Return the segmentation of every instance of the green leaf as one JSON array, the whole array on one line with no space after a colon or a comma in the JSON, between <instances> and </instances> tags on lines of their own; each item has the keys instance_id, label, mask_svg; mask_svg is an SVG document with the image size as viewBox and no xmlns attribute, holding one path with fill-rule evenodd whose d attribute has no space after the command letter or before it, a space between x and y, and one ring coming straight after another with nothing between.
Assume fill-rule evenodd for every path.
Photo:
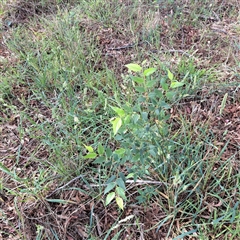
<instances>
[{"instance_id":1,"label":"green leaf","mask_svg":"<svg viewBox=\"0 0 240 240\"><path fill-rule=\"evenodd\" d=\"M156 97L160 98L164 97L163 96L162 90L156 89L155 88L154 92L156 96Z\"/></svg>"},{"instance_id":2,"label":"green leaf","mask_svg":"<svg viewBox=\"0 0 240 240\"><path fill-rule=\"evenodd\" d=\"M116 107L112 107L111 105L111 107L120 117L124 117L125 115L125 111L123 109Z\"/></svg>"},{"instance_id":3,"label":"green leaf","mask_svg":"<svg viewBox=\"0 0 240 240\"><path fill-rule=\"evenodd\" d=\"M125 153L125 149L121 148L116 150L115 149L115 153L121 156L122 155Z\"/></svg>"},{"instance_id":4,"label":"green leaf","mask_svg":"<svg viewBox=\"0 0 240 240\"><path fill-rule=\"evenodd\" d=\"M124 65L128 68L128 69L134 72L139 72L143 69L142 68L140 65L131 63L131 64Z\"/></svg>"},{"instance_id":5,"label":"green leaf","mask_svg":"<svg viewBox=\"0 0 240 240\"><path fill-rule=\"evenodd\" d=\"M156 95L154 91L153 91L149 93L148 96L149 98L154 100L155 98L156 100Z\"/></svg>"},{"instance_id":6,"label":"green leaf","mask_svg":"<svg viewBox=\"0 0 240 240\"><path fill-rule=\"evenodd\" d=\"M110 148L106 148L106 154L109 159L112 155L112 150Z\"/></svg>"},{"instance_id":7,"label":"green leaf","mask_svg":"<svg viewBox=\"0 0 240 240\"><path fill-rule=\"evenodd\" d=\"M59 203L63 204L76 203L76 202L70 200L58 199L46 199L48 202Z\"/></svg>"},{"instance_id":8,"label":"green leaf","mask_svg":"<svg viewBox=\"0 0 240 240\"><path fill-rule=\"evenodd\" d=\"M219 111L220 115L222 115L224 108L225 108L228 95L228 94L227 92L224 96L222 101L221 104L220 113Z\"/></svg>"},{"instance_id":9,"label":"green leaf","mask_svg":"<svg viewBox=\"0 0 240 240\"><path fill-rule=\"evenodd\" d=\"M7 167L0 162L0 170L1 170L12 177L12 178L16 180L16 181L23 182L26 180L23 178L18 177L16 173L15 172L11 172Z\"/></svg>"},{"instance_id":10,"label":"green leaf","mask_svg":"<svg viewBox=\"0 0 240 240\"><path fill-rule=\"evenodd\" d=\"M131 77L131 78L134 82L142 84L143 82L144 84L144 79L140 77L134 76Z\"/></svg>"},{"instance_id":11,"label":"green leaf","mask_svg":"<svg viewBox=\"0 0 240 240\"><path fill-rule=\"evenodd\" d=\"M156 80L151 80L153 81L147 81L146 86L147 88L151 88L156 84Z\"/></svg>"},{"instance_id":12,"label":"green leaf","mask_svg":"<svg viewBox=\"0 0 240 240\"><path fill-rule=\"evenodd\" d=\"M94 152L93 148L90 146L88 146L84 144L85 148L91 153Z\"/></svg>"},{"instance_id":13,"label":"green leaf","mask_svg":"<svg viewBox=\"0 0 240 240\"><path fill-rule=\"evenodd\" d=\"M112 182L117 178L115 177L117 176L113 175L107 180L106 184L108 184Z\"/></svg>"},{"instance_id":14,"label":"green leaf","mask_svg":"<svg viewBox=\"0 0 240 240\"><path fill-rule=\"evenodd\" d=\"M135 124L136 124L140 118L140 115L138 114L134 114L132 118L133 118L134 125Z\"/></svg>"},{"instance_id":15,"label":"green leaf","mask_svg":"<svg viewBox=\"0 0 240 240\"><path fill-rule=\"evenodd\" d=\"M175 81L171 83L170 88L177 88L182 86L186 84L183 82L182 82Z\"/></svg>"},{"instance_id":16,"label":"green leaf","mask_svg":"<svg viewBox=\"0 0 240 240\"><path fill-rule=\"evenodd\" d=\"M124 139L122 135L117 134L114 139L118 141L120 141Z\"/></svg>"},{"instance_id":17,"label":"green leaf","mask_svg":"<svg viewBox=\"0 0 240 240\"><path fill-rule=\"evenodd\" d=\"M136 86L135 89L140 93L144 93L145 92L145 88L144 87Z\"/></svg>"},{"instance_id":18,"label":"green leaf","mask_svg":"<svg viewBox=\"0 0 240 240\"><path fill-rule=\"evenodd\" d=\"M168 91L166 94L167 99L171 101L174 97L176 94L176 93L172 91Z\"/></svg>"},{"instance_id":19,"label":"green leaf","mask_svg":"<svg viewBox=\"0 0 240 240\"><path fill-rule=\"evenodd\" d=\"M154 73L157 69L155 68L149 68L145 70L144 70L143 74L145 75L143 76L147 76L145 77L149 76Z\"/></svg>"},{"instance_id":20,"label":"green leaf","mask_svg":"<svg viewBox=\"0 0 240 240\"><path fill-rule=\"evenodd\" d=\"M160 81L161 87L162 85L163 90L168 91L169 85L170 84L166 83L166 79L164 78L163 77Z\"/></svg>"},{"instance_id":21,"label":"green leaf","mask_svg":"<svg viewBox=\"0 0 240 240\"><path fill-rule=\"evenodd\" d=\"M134 173L129 173L126 177L126 179L134 178Z\"/></svg>"},{"instance_id":22,"label":"green leaf","mask_svg":"<svg viewBox=\"0 0 240 240\"><path fill-rule=\"evenodd\" d=\"M119 172L119 176L124 182L126 180L125 176L123 172Z\"/></svg>"},{"instance_id":23,"label":"green leaf","mask_svg":"<svg viewBox=\"0 0 240 240\"><path fill-rule=\"evenodd\" d=\"M97 150L99 155L105 154L104 153L104 148L99 142L98 147L98 149Z\"/></svg>"},{"instance_id":24,"label":"green leaf","mask_svg":"<svg viewBox=\"0 0 240 240\"><path fill-rule=\"evenodd\" d=\"M160 101L159 103L159 107L161 107L167 109L171 109L171 106L164 101ZM175 92L170 92L173 93L175 94Z\"/></svg>"},{"instance_id":25,"label":"green leaf","mask_svg":"<svg viewBox=\"0 0 240 240\"><path fill-rule=\"evenodd\" d=\"M173 76L172 72L168 69L167 70L168 74L167 75L170 80L173 81L174 76Z\"/></svg>"},{"instance_id":26,"label":"green leaf","mask_svg":"<svg viewBox=\"0 0 240 240\"><path fill-rule=\"evenodd\" d=\"M153 149L150 149L149 152L149 154L155 158L156 158L157 154Z\"/></svg>"},{"instance_id":27,"label":"green leaf","mask_svg":"<svg viewBox=\"0 0 240 240\"><path fill-rule=\"evenodd\" d=\"M117 195L121 197L125 200L126 200L125 191L124 189L120 187L116 187L116 191Z\"/></svg>"},{"instance_id":28,"label":"green leaf","mask_svg":"<svg viewBox=\"0 0 240 240\"><path fill-rule=\"evenodd\" d=\"M93 160L93 164L101 164L105 162L106 160L107 159L103 156L98 157L94 162Z\"/></svg>"},{"instance_id":29,"label":"green leaf","mask_svg":"<svg viewBox=\"0 0 240 240\"><path fill-rule=\"evenodd\" d=\"M14 177L14 175L6 166L5 168L5 164L4 166L0 161L0 169L4 172L13 177Z\"/></svg>"},{"instance_id":30,"label":"green leaf","mask_svg":"<svg viewBox=\"0 0 240 240\"><path fill-rule=\"evenodd\" d=\"M91 152L93 153L89 153L82 158L86 159L95 159L97 155L95 152Z\"/></svg>"},{"instance_id":31,"label":"green leaf","mask_svg":"<svg viewBox=\"0 0 240 240\"><path fill-rule=\"evenodd\" d=\"M168 83L162 83L161 85L163 89L163 90L168 91L169 85Z\"/></svg>"},{"instance_id":32,"label":"green leaf","mask_svg":"<svg viewBox=\"0 0 240 240\"><path fill-rule=\"evenodd\" d=\"M113 130L115 136L122 125L122 119L120 118L115 118L114 120L110 120L111 124L112 122L113 128Z\"/></svg>"},{"instance_id":33,"label":"green leaf","mask_svg":"<svg viewBox=\"0 0 240 240\"><path fill-rule=\"evenodd\" d=\"M144 121L147 121L148 119L148 113L146 112L142 112L141 115Z\"/></svg>"},{"instance_id":34,"label":"green leaf","mask_svg":"<svg viewBox=\"0 0 240 240\"><path fill-rule=\"evenodd\" d=\"M116 202L120 209L123 210L124 206L123 205L123 199L120 197L116 197Z\"/></svg>"},{"instance_id":35,"label":"green leaf","mask_svg":"<svg viewBox=\"0 0 240 240\"><path fill-rule=\"evenodd\" d=\"M120 187L125 190L126 188L125 189L125 184L122 178L119 178L116 180L116 184Z\"/></svg>"},{"instance_id":36,"label":"green leaf","mask_svg":"<svg viewBox=\"0 0 240 240\"><path fill-rule=\"evenodd\" d=\"M111 192L107 195L106 199L106 203L105 201L106 207L115 197L115 192Z\"/></svg>"},{"instance_id":37,"label":"green leaf","mask_svg":"<svg viewBox=\"0 0 240 240\"><path fill-rule=\"evenodd\" d=\"M116 185L116 183L115 182L111 182L107 184L107 186L104 191L104 194L106 194L112 190Z\"/></svg>"},{"instance_id":38,"label":"green leaf","mask_svg":"<svg viewBox=\"0 0 240 240\"><path fill-rule=\"evenodd\" d=\"M131 120L131 116L129 115L127 115L124 119L124 124L129 124Z\"/></svg>"}]
</instances>

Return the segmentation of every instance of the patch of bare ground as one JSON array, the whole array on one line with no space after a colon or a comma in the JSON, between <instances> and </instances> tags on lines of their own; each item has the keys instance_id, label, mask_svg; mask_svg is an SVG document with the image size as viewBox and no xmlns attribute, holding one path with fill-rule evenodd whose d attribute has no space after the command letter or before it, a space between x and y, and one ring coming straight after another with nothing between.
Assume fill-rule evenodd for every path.
<instances>
[{"instance_id":1,"label":"patch of bare ground","mask_svg":"<svg viewBox=\"0 0 240 240\"><path fill-rule=\"evenodd\" d=\"M120 239L141 239L141 237L145 239L164 239L168 230L167 223L157 232L154 226L162 219L166 216L156 204L151 204L147 207L137 205L133 205L126 208L124 212L120 213L116 206L110 206L106 208L101 201L89 198L89 195L78 190L63 191L60 195L51 196L51 198L66 200L66 204L57 203L53 203L45 201L39 202L35 202L30 199L23 202L18 202L17 205L22 215L22 223L24 227L22 230L23 235L28 239L35 239L36 237L37 230L36 226L42 226L44 239L52 236L52 232L54 232L63 239L73 240L78 239L87 239L88 235L97 237L102 240L111 228L111 230L107 239L112 239L117 233L121 232ZM83 187L78 184L73 184L73 187ZM17 223L15 223L12 229L13 230ZM143 232L147 230L149 232Z\"/></svg>"},{"instance_id":2,"label":"patch of bare ground","mask_svg":"<svg viewBox=\"0 0 240 240\"><path fill-rule=\"evenodd\" d=\"M14 65L17 61L17 57L10 51L6 45L6 33L4 33L4 34L0 32L0 69L2 73L7 72L5 71L9 68L7 67Z\"/></svg>"},{"instance_id":3,"label":"patch of bare ground","mask_svg":"<svg viewBox=\"0 0 240 240\"><path fill-rule=\"evenodd\" d=\"M20 24L27 23L33 19L35 18L35 21L37 17L45 16L55 14L59 9L67 7L68 4L72 4L76 1L72 1L64 0L63 1L49 0L44 1L38 0L10 0L4 5L6 10L5 18L4 16L4 21L5 27L10 27L17 26ZM7 24L5 20L10 20Z\"/></svg>"},{"instance_id":4,"label":"patch of bare ground","mask_svg":"<svg viewBox=\"0 0 240 240\"><path fill-rule=\"evenodd\" d=\"M240 99L240 90L238 86L234 88L230 88L223 91L220 90L212 93L208 90L200 92L198 97L190 99L186 99L179 104L173 107L171 115L171 121L173 124L173 129L179 129L182 116L193 129L199 125L207 127L209 134L214 136L214 145L218 148L213 151L215 156L217 150L218 154L222 153L221 154L221 160L231 159L231 161L236 170L239 169L240 165L239 159L240 159ZM196 137L199 133L194 130Z\"/></svg>"}]
</instances>

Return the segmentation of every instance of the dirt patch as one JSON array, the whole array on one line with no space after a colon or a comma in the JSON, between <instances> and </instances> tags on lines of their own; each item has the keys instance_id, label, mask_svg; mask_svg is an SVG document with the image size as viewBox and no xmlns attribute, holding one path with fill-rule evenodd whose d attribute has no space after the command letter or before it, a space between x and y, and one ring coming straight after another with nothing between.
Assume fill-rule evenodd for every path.
<instances>
[{"instance_id":1,"label":"dirt patch","mask_svg":"<svg viewBox=\"0 0 240 240\"><path fill-rule=\"evenodd\" d=\"M199 124L203 126L207 126L209 134L214 136L214 144L217 148L218 155L221 153L221 160L232 159L233 166L235 166L237 170L240 165L239 159L240 159L240 98L240 93L239 87L229 89L222 92L221 91L210 94L206 92L199 93L200 98L196 99L189 99L184 101L179 105L173 107L171 117L173 124L173 129L179 130L180 126L178 122L182 116L192 128L199 126Z\"/></svg>"},{"instance_id":2,"label":"dirt patch","mask_svg":"<svg viewBox=\"0 0 240 240\"><path fill-rule=\"evenodd\" d=\"M34 19L35 20L39 17L53 14L54 15L59 10L57 9L65 8L72 3L70 2L72 1L62 1L48 0L44 1L36 0L13 0L6 4L5 3L6 13L4 19L4 23L6 28L8 27L12 27L17 26L20 24L26 23Z\"/></svg>"},{"instance_id":3,"label":"dirt patch","mask_svg":"<svg viewBox=\"0 0 240 240\"><path fill-rule=\"evenodd\" d=\"M69 204L53 203L44 201L36 203L28 201L23 203L18 202L18 207L21 211L23 215L24 230L24 234L27 239L36 239L37 226L41 228L43 238L52 237L52 230L63 239L73 240L74 239L87 239L88 235L97 237L101 239L108 234L107 239L111 239L119 233L120 239L141 239L144 235L144 239L161 239L167 234L167 227L162 227L157 233L154 225L156 224L166 216L159 208L156 204L150 204L150 206L146 207L135 205L127 207L123 213L120 213L115 204L106 208L102 203L103 202L92 199L86 194L76 190L74 191L65 191L56 196L50 196L53 198L64 200ZM154 228L146 233L145 231L152 227ZM75 187L81 187L77 184L74 184Z\"/></svg>"},{"instance_id":4,"label":"dirt patch","mask_svg":"<svg viewBox=\"0 0 240 240\"><path fill-rule=\"evenodd\" d=\"M17 62L17 58L16 57L7 47L4 39L6 36L3 36L6 34L1 34L1 31L0 33L0 70L1 70L3 74L9 66L13 65Z\"/></svg>"}]
</instances>

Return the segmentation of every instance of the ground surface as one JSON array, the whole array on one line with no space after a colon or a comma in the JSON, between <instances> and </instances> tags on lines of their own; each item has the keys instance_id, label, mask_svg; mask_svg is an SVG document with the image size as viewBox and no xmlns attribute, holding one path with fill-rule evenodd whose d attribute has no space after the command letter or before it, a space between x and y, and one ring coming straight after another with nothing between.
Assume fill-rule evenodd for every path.
<instances>
[{"instance_id":1,"label":"ground surface","mask_svg":"<svg viewBox=\"0 0 240 240\"><path fill-rule=\"evenodd\" d=\"M198 239L240 239L239 190L240 147L240 77L239 72L240 46L240 7L238 1L221 1L203 2L200 9L190 1L179 1L175 4L170 1L160 6L155 1L127 1L123 0L98 3L83 1L81 6L75 0L68 5L62 3L58 9L53 1L42 5L37 1L11 1L12 4L2 3L1 18L0 67L1 71L0 88L0 207L0 231L2 239ZM128 74L125 65L134 62L140 63L147 59L147 65L159 67L166 65L178 79L191 77L182 97L173 102L167 112L169 116L167 122L171 128L170 140L180 146L170 154L176 162L179 172L172 174L171 166L165 175L150 167L151 174L136 183L126 183L126 195L128 199L122 212L115 203L105 206L104 185L113 170L111 166L102 167L94 165L92 161L80 162L87 151L82 148L83 144L97 146L98 141L109 144L113 151L118 148L117 141L113 139L108 126L111 115L103 106L108 102L113 103L129 101L124 75ZM69 79L68 92L61 92L65 85L64 70ZM148 197L141 205L137 200L139 195ZM200 171L192 169L189 158L194 159L194 165ZM125 174L128 166L123 165L120 170ZM47 69L45 77L41 69ZM56 65L47 66L51 61ZM117 90L119 98L114 98ZM79 36L71 35L75 31ZM162 68L159 74L165 74ZM181 179L176 180L179 173ZM58 52L59 48L64 54Z\"/></svg>"}]
</instances>

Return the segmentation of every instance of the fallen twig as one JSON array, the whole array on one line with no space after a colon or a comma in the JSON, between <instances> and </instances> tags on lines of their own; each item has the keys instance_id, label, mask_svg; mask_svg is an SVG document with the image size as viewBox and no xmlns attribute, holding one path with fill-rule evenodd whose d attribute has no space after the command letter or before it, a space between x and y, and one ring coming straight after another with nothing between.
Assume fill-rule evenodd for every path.
<instances>
[{"instance_id":1,"label":"fallen twig","mask_svg":"<svg viewBox=\"0 0 240 240\"><path fill-rule=\"evenodd\" d=\"M152 185L165 185L168 183L158 181L146 180L135 180L137 181L131 180L126 180L126 182L124 183L128 184L145 185L149 184ZM63 189L75 181L79 179L84 177L83 175L79 175L68 182L62 186L58 188L56 188L53 192L46 196L48 197L45 198L48 198L58 191ZM89 186L93 188L98 187L108 186L106 185L108 184L89 184ZM88 189L90 188L86 185L83 186Z\"/></svg>"}]
</instances>

